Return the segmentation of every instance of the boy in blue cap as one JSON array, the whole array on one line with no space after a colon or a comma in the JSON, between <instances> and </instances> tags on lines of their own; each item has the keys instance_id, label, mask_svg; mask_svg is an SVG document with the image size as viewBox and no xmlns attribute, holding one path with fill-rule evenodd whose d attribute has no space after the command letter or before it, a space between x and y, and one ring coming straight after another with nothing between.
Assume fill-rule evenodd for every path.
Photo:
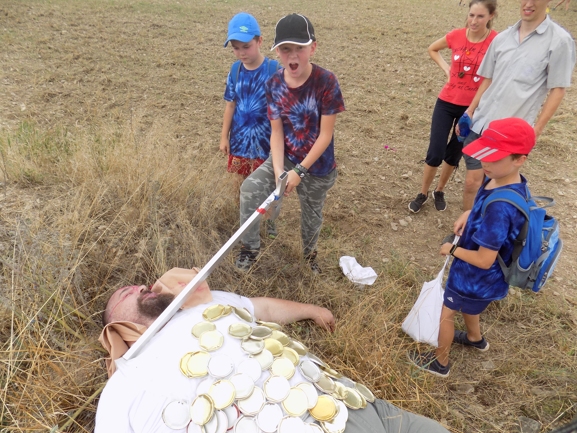
<instances>
[{"instance_id":1,"label":"boy in blue cap","mask_svg":"<svg viewBox=\"0 0 577 433\"><path fill-rule=\"evenodd\" d=\"M441 315L438 340L439 345L436 351L423 353L409 352L409 360L418 367L437 376L446 377L450 372L449 353L452 342L486 351L490 345L481 333L479 317L492 301L502 299L507 296L509 288L497 259L499 254L508 267L511 263L514 244L525 221L524 215L512 204L502 201L493 201L482 211L485 199L500 188L510 189L525 197L530 196L526 180L519 171L536 142L535 130L524 120L517 117L492 121L483 132L480 138L463 148L463 153L480 160L485 176L485 181L475 199L472 209L463 213L454 224L454 233L461 236L459 244L443 243L440 254L445 256L451 254L454 258L445 288L443 309ZM454 330L454 318L458 310L462 313L467 332Z\"/></svg>"},{"instance_id":2,"label":"boy in blue cap","mask_svg":"<svg viewBox=\"0 0 577 433\"><path fill-rule=\"evenodd\" d=\"M232 66L228 75L224 97L226 104L224 114L220 145L220 149L228 158L227 172L236 173L245 178L266 160L270 153L270 141L271 129L270 122L267 117L267 108L265 90L265 86L270 77L279 67L278 61L265 57L260 51L263 40L257 20L252 15L243 12L234 16L229 23L227 39L224 44L225 48L230 42L234 54L238 60ZM276 229L273 221L267 221L267 234L272 238L276 237Z\"/></svg>"},{"instance_id":3,"label":"boy in blue cap","mask_svg":"<svg viewBox=\"0 0 577 433\"><path fill-rule=\"evenodd\" d=\"M242 225L274 189L276 180L283 171L288 172L285 196L296 189L301 206L301 235L304 258L314 273L321 273L316 260L317 252L316 247L322 223L322 211L328 190L334 185L337 175L334 154L334 127L337 114L345 110L344 103L339 84L333 73L310 62L317 45L313 25L307 17L299 14L290 14L280 19L276 25L274 46L283 66L267 83L268 118L271 122L271 156L242 183L240 199L240 221ZM256 260L260 246L258 227L248 231L241 240L242 246L236 265L240 270L249 270Z\"/></svg>"}]
</instances>

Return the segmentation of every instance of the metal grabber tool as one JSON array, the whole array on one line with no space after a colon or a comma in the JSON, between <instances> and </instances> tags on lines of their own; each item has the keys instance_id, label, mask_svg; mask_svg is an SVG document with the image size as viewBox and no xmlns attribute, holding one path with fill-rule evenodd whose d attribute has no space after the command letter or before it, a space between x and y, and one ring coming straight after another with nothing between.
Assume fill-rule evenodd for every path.
<instances>
[{"instance_id":1,"label":"metal grabber tool","mask_svg":"<svg viewBox=\"0 0 577 433\"><path fill-rule=\"evenodd\" d=\"M287 181L288 173L284 171L279 177L276 184L276 188L273 192L250 217L220 249L189 283L185 287L182 291L125 354L122 358L127 361L137 356L140 351L151 339L172 317L181 307L186 300L211 273L226 256L237 242L240 240L248 229L255 224L259 224L265 213L269 210L270 219L275 219L279 215Z\"/></svg>"}]
</instances>

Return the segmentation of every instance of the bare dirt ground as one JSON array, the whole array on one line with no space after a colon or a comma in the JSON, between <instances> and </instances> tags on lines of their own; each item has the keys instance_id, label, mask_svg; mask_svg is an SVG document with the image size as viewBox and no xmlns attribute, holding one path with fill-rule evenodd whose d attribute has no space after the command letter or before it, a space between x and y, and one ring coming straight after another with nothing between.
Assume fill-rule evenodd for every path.
<instances>
[{"instance_id":1,"label":"bare dirt ground","mask_svg":"<svg viewBox=\"0 0 577 433\"><path fill-rule=\"evenodd\" d=\"M257 16L267 45L272 43L274 24L282 15L296 11L306 14L315 25L319 45L313 61L335 72L343 89L347 111L338 117L335 135L339 177L325 208L325 222L319 246L320 263L335 291L356 290L340 276L338 257L352 254L365 266L372 266L380 275L375 286L346 299L369 297L386 289L395 273L410 272L407 297L414 300L422 282L434 276L443 262L438 253L440 239L449 232L460 211L464 167L456 173L447 191L448 210L439 214L429 202L417 216L409 213L406 206L419 189L433 106L444 76L425 52L431 42L464 23L467 10L452 0L283 1L152 0L68 1L4 0L0 5L0 127L7 136L28 123L43 131L63 130L73 135L103 131L135 120L132 139L137 142L160 125L168 126L157 145L169 142L194 164L195 154L219 168L208 174L226 184L225 161L218 153L225 77L234 55L223 47L228 19L241 10ZM484 322L492 351L481 355L456 349L451 377L444 381L414 373L403 361L406 345L390 351L391 376L373 380L381 396L412 410L437 418L454 431L513 431L521 415L540 421L545 431L574 416L577 399L577 282L574 258L577 252L577 211L574 204L576 190L577 90L573 86L549 124L524 170L534 194L554 197L557 204L551 211L561 222L565 249L554 278L538 296L517 292L489 309ZM0 256L8 257L16 240L10 222L65 194L61 188L34 183L27 185L6 180L0 192L1 215ZM285 275L295 270L265 264L242 289L247 293L260 283L271 293L288 294L287 279L271 280L269 271ZM298 237L298 202L295 196L286 200L279 226L282 236ZM518 20L518 1L501 0L496 29L501 30ZM577 35L577 5L567 11L552 11L552 18ZM231 210L223 222L238 225ZM343 321L347 316L345 307L335 314ZM478 365L490 361L494 366L483 371ZM411 301L397 312L400 321ZM25 431L23 427L5 426L8 431ZM387 342L374 343L375 352ZM89 423L75 431L89 431ZM295 251L282 257L297 258ZM429 397L418 396L423 389Z\"/></svg>"}]
</instances>

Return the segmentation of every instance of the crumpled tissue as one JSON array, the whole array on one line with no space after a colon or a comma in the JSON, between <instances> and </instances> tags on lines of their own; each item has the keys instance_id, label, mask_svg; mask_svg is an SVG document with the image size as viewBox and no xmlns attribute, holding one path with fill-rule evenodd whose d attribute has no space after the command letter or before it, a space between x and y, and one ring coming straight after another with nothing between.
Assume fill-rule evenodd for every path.
<instances>
[{"instance_id":1,"label":"crumpled tissue","mask_svg":"<svg viewBox=\"0 0 577 433\"><path fill-rule=\"evenodd\" d=\"M342 256L339 261L339 264L345 276L352 282L358 284L367 285L371 285L376 281L377 275L375 271L370 267L362 267L357 261L354 257L348 256Z\"/></svg>"}]
</instances>

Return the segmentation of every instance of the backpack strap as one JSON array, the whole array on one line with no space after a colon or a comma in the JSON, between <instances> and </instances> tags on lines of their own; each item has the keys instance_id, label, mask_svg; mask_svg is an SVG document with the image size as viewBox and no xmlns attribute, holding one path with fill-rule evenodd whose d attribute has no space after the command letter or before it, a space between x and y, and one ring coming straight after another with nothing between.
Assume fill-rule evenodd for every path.
<instances>
[{"instance_id":1,"label":"backpack strap","mask_svg":"<svg viewBox=\"0 0 577 433\"><path fill-rule=\"evenodd\" d=\"M502 201L510 204L516 207L525 217L525 221L520 231L513 244L512 259L512 263L515 263L518 259L525 244L529 228L529 220L530 208L527 199L514 190L507 188L493 192L484 199L482 210L482 215L484 216L488 205L496 201ZM498 255L498 260L504 273L507 267L499 254Z\"/></svg>"},{"instance_id":2,"label":"backpack strap","mask_svg":"<svg viewBox=\"0 0 577 433\"><path fill-rule=\"evenodd\" d=\"M274 73L280 69L280 65L278 62L267 57L268 67L268 73L269 77L273 75Z\"/></svg>"},{"instance_id":3,"label":"backpack strap","mask_svg":"<svg viewBox=\"0 0 577 433\"><path fill-rule=\"evenodd\" d=\"M233 87L236 91L236 84L237 84L240 71L241 62L242 61L239 60L235 61L231 67L230 74L232 81Z\"/></svg>"}]
</instances>

